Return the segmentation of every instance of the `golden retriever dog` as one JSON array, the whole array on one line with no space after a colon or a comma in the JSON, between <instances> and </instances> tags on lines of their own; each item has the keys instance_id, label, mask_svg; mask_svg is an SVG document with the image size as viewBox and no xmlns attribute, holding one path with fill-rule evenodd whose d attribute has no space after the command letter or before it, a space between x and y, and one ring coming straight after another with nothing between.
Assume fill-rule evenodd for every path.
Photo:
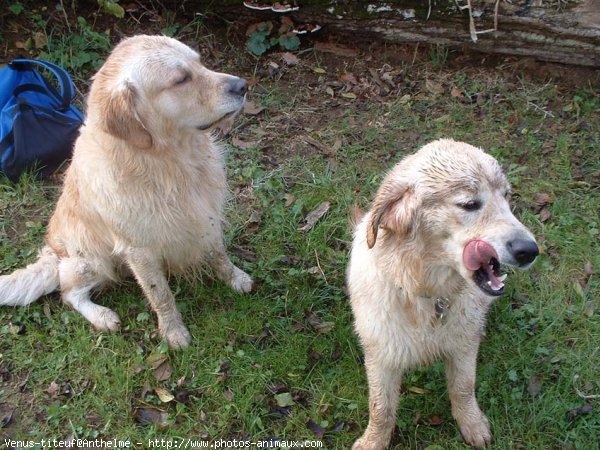
<instances>
[{"instance_id":1,"label":"golden retriever dog","mask_svg":"<svg viewBox=\"0 0 600 450\"><path fill-rule=\"evenodd\" d=\"M532 264L539 252L533 236L513 215L509 205L510 187L497 161L479 149L465 143L445 139L430 143L397 164L385 178L375 197L371 208L356 225L347 276L347 284L357 332L364 351L369 390L369 423L363 435L353 445L354 450L383 449L388 446L394 427L402 373L412 367L430 363L439 356L445 363L452 413L466 442L475 447L484 447L492 440L488 420L479 407L475 396L476 362L481 334L492 300L504 292L504 278L501 268L503 264L524 268Z\"/></svg>"},{"instance_id":2,"label":"golden retriever dog","mask_svg":"<svg viewBox=\"0 0 600 450\"><path fill-rule=\"evenodd\" d=\"M212 71L203 66L198 53L176 40L167 37L142 35L126 39L117 45L94 78L88 98L87 119L76 142L72 161L66 173L63 190L48 226L45 244L37 261L9 275L0 277L0 305L27 305L43 295L59 289L64 302L82 314L97 330L114 331L121 325L118 315L110 309L91 302L90 293L107 282L118 280L121 274L133 274L156 314L161 335L173 349L186 347L191 340L167 281L167 273L184 271L199 263L207 263L219 278L239 292L249 292L252 287L252 279L228 259L223 242L222 221L227 188L222 152L211 135L212 130L235 116L244 105L247 82L237 77Z\"/></svg>"}]
</instances>

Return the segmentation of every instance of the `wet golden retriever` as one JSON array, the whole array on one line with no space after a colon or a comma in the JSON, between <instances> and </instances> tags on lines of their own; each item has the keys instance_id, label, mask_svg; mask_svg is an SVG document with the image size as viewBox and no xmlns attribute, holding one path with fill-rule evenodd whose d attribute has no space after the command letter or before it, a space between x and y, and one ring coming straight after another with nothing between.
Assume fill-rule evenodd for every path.
<instances>
[{"instance_id":1,"label":"wet golden retriever","mask_svg":"<svg viewBox=\"0 0 600 450\"><path fill-rule=\"evenodd\" d=\"M486 314L494 298L503 293L505 275L501 274L501 264L525 268L532 264L539 251L533 236L513 215L509 205L510 187L497 161L479 149L467 144L450 140L438 140L427 145L395 166L385 178L375 197L372 207L356 225L347 277L347 282L357 333L365 352L365 364L369 387L369 423L363 435L353 446L354 450L383 449L388 446L395 421L402 373L412 367L429 363L439 357L444 360L453 415L466 442L476 447L483 447L491 441L490 427L475 398L476 363L481 331L485 324Z\"/></svg>"},{"instance_id":2,"label":"wet golden retriever","mask_svg":"<svg viewBox=\"0 0 600 450\"><path fill-rule=\"evenodd\" d=\"M63 301L78 311L99 330L112 331L119 329L120 320L115 312L90 300L92 291L109 281L117 280L123 272L133 274L156 314L161 335L172 348L187 347L191 337L176 306L174 297L167 283L166 273L184 271L200 262L207 263L218 277L237 291L248 292L252 286L252 278L231 263L225 252L222 232L223 210L227 187L221 150L211 135L212 130L235 116L244 105L247 83L241 78L212 71L203 66L198 53L177 40L160 36L134 36L119 43L94 78L88 98L87 120L75 145L73 159L66 173L63 190L48 227L45 246L40 252L39 259L25 268L0 278L0 305L27 305L43 295L60 289Z\"/></svg>"}]
</instances>

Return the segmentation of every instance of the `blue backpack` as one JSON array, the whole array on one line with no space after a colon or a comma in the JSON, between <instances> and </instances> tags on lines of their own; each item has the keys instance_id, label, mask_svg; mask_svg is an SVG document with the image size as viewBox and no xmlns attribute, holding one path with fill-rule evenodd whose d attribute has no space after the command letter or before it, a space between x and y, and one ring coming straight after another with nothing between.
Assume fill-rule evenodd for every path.
<instances>
[{"instance_id":1,"label":"blue backpack","mask_svg":"<svg viewBox=\"0 0 600 450\"><path fill-rule=\"evenodd\" d=\"M17 181L22 173L27 170L36 170L36 174L41 177L50 175L67 159L72 155L73 144L78 135L78 130L84 119L83 114L71 103L75 94L73 82L66 71L57 65L46 61L27 59L16 59L0 70L0 172L13 181ZM38 70L38 66L44 68L57 79L59 90L53 87Z\"/></svg>"}]
</instances>

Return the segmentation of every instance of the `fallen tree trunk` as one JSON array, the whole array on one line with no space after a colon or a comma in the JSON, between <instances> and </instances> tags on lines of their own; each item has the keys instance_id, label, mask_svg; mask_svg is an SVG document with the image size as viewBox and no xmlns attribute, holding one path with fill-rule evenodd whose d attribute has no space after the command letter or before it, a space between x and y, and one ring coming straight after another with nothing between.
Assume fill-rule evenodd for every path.
<instances>
[{"instance_id":1,"label":"fallen tree trunk","mask_svg":"<svg viewBox=\"0 0 600 450\"><path fill-rule=\"evenodd\" d=\"M594 67L600 67L600 0L515 0L509 3L505 0L433 0L345 1L300 0L298 10L284 13L296 23L314 23L320 25L324 31L350 36L354 39L379 39L393 43L424 42L429 44L460 47L476 51L512 55L530 56L539 60ZM241 0L226 0L210 5L210 9L229 19L249 19L256 21L272 19L281 14L271 11L257 11L244 6Z\"/></svg>"}]
</instances>

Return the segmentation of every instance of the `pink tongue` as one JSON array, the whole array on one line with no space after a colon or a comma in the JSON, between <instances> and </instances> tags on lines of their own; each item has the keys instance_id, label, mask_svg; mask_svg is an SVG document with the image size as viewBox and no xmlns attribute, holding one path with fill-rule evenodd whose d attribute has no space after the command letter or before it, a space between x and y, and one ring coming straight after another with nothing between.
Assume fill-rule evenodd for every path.
<instances>
[{"instance_id":1,"label":"pink tongue","mask_svg":"<svg viewBox=\"0 0 600 450\"><path fill-rule=\"evenodd\" d=\"M468 270L475 271L479 269L483 266L485 268L489 275L491 271L488 268L491 258L499 258L494 248L489 244L481 240L474 240L467 243L463 251L463 260L465 265Z\"/></svg>"}]
</instances>

